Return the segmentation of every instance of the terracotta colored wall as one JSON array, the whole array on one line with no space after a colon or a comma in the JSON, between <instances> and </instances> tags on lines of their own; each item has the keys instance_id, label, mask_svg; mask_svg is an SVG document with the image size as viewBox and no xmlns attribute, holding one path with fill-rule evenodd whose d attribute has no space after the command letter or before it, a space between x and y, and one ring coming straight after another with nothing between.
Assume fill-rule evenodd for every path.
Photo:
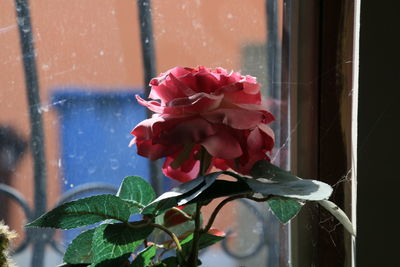
<instances>
[{"instance_id":1,"label":"terracotta colored wall","mask_svg":"<svg viewBox=\"0 0 400 267\"><path fill-rule=\"evenodd\" d=\"M49 105L49 97L54 89L66 86L77 86L90 89L108 90L141 87L143 77L139 36L139 28L136 1L130 0L31 0L31 9L42 102L44 106ZM265 40L265 17L264 0L198 0L194 1L180 0L152 0L157 63L157 67L160 72L177 65L190 66L203 65L213 67L220 66L230 69L240 70L241 62L240 53L243 46L247 44L263 44ZM0 10L0 124L6 124L14 127L28 139L29 133L29 118L18 35L13 0L1 0ZM53 205L58 197L59 187L59 167L58 122L54 112L51 108L43 113L45 128L48 175L49 205ZM32 177L32 162L30 155L26 155L20 165L12 180L13 185L31 200L33 188Z\"/></svg>"}]
</instances>

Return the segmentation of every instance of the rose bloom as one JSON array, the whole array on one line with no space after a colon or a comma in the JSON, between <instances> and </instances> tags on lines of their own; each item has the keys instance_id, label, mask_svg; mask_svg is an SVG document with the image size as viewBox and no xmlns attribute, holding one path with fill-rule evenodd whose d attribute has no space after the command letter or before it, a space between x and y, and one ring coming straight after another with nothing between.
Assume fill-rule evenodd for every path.
<instances>
[{"instance_id":1,"label":"rose bloom","mask_svg":"<svg viewBox=\"0 0 400 267\"><path fill-rule=\"evenodd\" d=\"M213 167L223 170L230 169L245 175L249 173L251 168L256 161L263 160L269 160L267 153L272 150L274 143L274 133L267 124L274 120L272 114L267 111L260 92L260 86L254 77L248 75L244 76L237 72L228 72L222 68L211 69L202 66L195 68L188 68L176 67L171 69L150 81L151 88L150 97L151 101L146 101L136 95L138 102L155 113L152 117L139 123L131 132L135 137L130 144L136 144L138 154L153 160L166 157L163 167L163 173L167 176L185 183L199 175L201 151L206 151L210 162L207 172Z\"/></svg>"}]
</instances>

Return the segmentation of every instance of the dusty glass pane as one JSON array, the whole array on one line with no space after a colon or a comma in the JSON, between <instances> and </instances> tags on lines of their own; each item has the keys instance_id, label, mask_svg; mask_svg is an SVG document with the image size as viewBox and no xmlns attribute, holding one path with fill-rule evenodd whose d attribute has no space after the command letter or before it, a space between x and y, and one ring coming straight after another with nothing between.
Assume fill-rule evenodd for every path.
<instances>
[{"instance_id":1,"label":"dusty glass pane","mask_svg":"<svg viewBox=\"0 0 400 267\"><path fill-rule=\"evenodd\" d=\"M43 118L46 170L46 182L45 187L48 209L71 196L65 195L91 184L96 190L88 191L83 189L82 193L71 198L101 192L112 192L124 176L135 174L148 178L150 172L147 160L137 155L134 148L128 148L131 128L146 117L146 111L135 102L134 94L144 94L143 85L144 74L140 38L140 25L136 1L61 0L57 1L30 1L34 53L40 96L40 104L34 107ZM288 142L288 94L281 94L280 51L282 43L282 1L253 0L193 1L178 0L164 1L151 1L156 64L156 72L159 73L175 66L194 66L220 67L256 76L263 85L263 91L277 119L275 126L277 145L271 156L272 162L287 168ZM34 199L35 191L32 150L29 140L31 133L29 106L26 91L26 78L18 25L24 22L16 18L16 6L12 0L6 0L0 7L0 83L3 87L0 91L0 181L21 193L32 211L36 210ZM271 216L267 206L243 201L237 201L225 207L215 226L229 233L226 241L203 252L201 256L204 266L275 266L280 262L287 262L288 244L287 231ZM23 228L28 219L20 205L10 198L5 198L3 193L1 200L1 218L20 234L16 246L23 245L26 240ZM61 262L61 251L77 232L71 231L66 233L55 233L53 242L45 247L46 266L54 266ZM32 247L28 246L14 256L19 266L31 266ZM164 188L171 186L170 180L165 179ZM217 200L210 207L217 205Z\"/></svg>"}]
</instances>

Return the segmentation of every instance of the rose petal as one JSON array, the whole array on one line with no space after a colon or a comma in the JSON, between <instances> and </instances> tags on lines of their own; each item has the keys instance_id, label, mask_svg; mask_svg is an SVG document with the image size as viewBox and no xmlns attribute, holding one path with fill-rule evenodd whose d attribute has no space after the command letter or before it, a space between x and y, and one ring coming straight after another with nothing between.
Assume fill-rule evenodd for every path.
<instances>
[{"instance_id":1,"label":"rose petal","mask_svg":"<svg viewBox=\"0 0 400 267\"><path fill-rule=\"evenodd\" d=\"M136 144L136 137L135 137L132 139L131 140L128 146L131 147Z\"/></svg>"},{"instance_id":2,"label":"rose petal","mask_svg":"<svg viewBox=\"0 0 400 267\"><path fill-rule=\"evenodd\" d=\"M219 230L215 228L211 228L208 232L208 234L210 234L216 236L224 237L227 234L223 231Z\"/></svg>"},{"instance_id":3,"label":"rose petal","mask_svg":"<svg viewBox=\"0 0 400 267\"><path fill-rule=\"evenodd\" d=\"M247 139L247 150L249 154L256 153L254 152L262 151L263 145L264 143L262 133L261 135L260 131L258 127L257 128L251 131Z\"/></svg>"},{"instance_id":4,"label":"rose petal","mask_svg":"<svg viewBox=\"0 0 400 267\"><path fill-rule=\"evenodd\" d=\"M269 123L275 120L274 116L268 111L265 105L246 104L233 104L236 106L243 109L248 110L252 110L261 112L264 114L264 118L263 123Z\"/></svg>"},{"instance_id":5,"label":"rose petal","mask_svg":"<svg viewBox=\"0 0 400 267\"><path fill-rule=\"evenodd\" d=\"M264 143L264 147L266 151L270 151L273 149L274 143L274 139L275 139L273 130L267 125L265 124L260 124L257 126L259 130L260 128L260 133L262 133L264 137L263 139Z\"/></svg>"},{"instance_id":6,"label":"rose petal","mask_svg":"<svg viewBox=\"0 0 400 267\"><path fill-rule=\"evenodd\" d=\"M213 160L211 164L211 165L216 167L217 168L221 170L227 170L229 167L226 161L227 160L217 158L213 158Z\"/></svg>"},{"instance_id":7,"label":"rose petal","mask_svg":"<svg viewBox=\"0 0 400 267\"><path fill-rule=\"evenodd\" d=\"M192 76L191 81L191 88L198 93L200 92L207 93L211 93L215 91L219 86L219 75L217 75L210 70L202 66L198 66L197 72L192 72ZM191 75L188 75L182 78L183 81L187 81L190 77Z\"/></svg>"},{"instance_id":8,"label":"rose petal","mask_svg":"<svg viewBox=\"0 0 400 267\"><path fill-rule=\"evenodd\" d=\"M248 94L256 94L260 93L260 84L257 83L256 78L249 75L246 75L243 80L240 81L243 82L243 86L244 90L243 91Z\"/></svg>"},{"instance_id":9,"label":"rose petal","mask_svg":"<svg viewBox=\"0 0 400 267\"><path fill-rule=\"evenodd\" d=\"M229 78L225 77L221 77L221 84L222 84L215 92L215 94L220 95L218 94L236 93L244 89L242 84L237 82L238 81L229 81Z\"/></svg>"},{"instance_id":10,"label":"rose petal","mask_svg":"<svg viewBox=\"0 0 400 267\"><path fill-rule=\"evenodd\" d=\"M137 139L141 140L145 140L153 138L153 137L158 135L161 127L157 127L157 124L163 124L163 128L170 127L174 122L178 123L180 121L178 120L173 120L171 119L166 121L162 116L157 115L153 115L152 118L151 118L144 120L137 125L135 127L131 132L131 134L137 137Z\"/></svg>"},{"instance_id":11,"label":"rose petal","mask_svg":"<svg viewBox=\"0 0 400 267\"><path fill-rule=\"evenodd\" d=\"M179 111L180 114L195 114L209 111L218 108L222 100L223 96L218 96L202 93L198 93L186 98L178 98L170 102L169 105L171 109L176 110L173 112ZM170 111L167 106L164 112L169 113Z\"/></svg>"},{"instance_id":12,"label":"rose petal","mask_svg":"<svg viewBox=\"0 0 400 267\"><path fill-rule=\"evenodd\" d=\"M173 179L177 180L181 182L187 182L195 178L198 174L200 167L200 163L198 160L194 160L193 156L192 156L179 167L177 168L173 168L170 166L174 159L173 157L167 157L163 165L162 170L164 174L165 175Z\"/></svg>"},{"instance_id":13,"label":"rose petal","mask_svg":"<svg viewBox=\"0 0 400 267\"><path fill-rule=\"evenodd\" d=\"M160 144L153 144L152 140L146 140L144 141L138 141L136 142L137 148L137 153L142 156L149 158L151 160L156 160L163 157L167 156L176 152L180 147L179 145L171 145L167 146Z\"/></svg>"},{"instance_id":14,"label":"rose petal","mask_svg":"<svg viewBox=\"0 0 400 267\"><path fill-rule=\"evenodd\" d=\"M150 82L152 89L150 93L149 98L154 99L160 99L163 104L167 103L173 99L187 96L185 93L186 87L183 83L176 79L172 73L168 73L168 74L164 76L159 80L153 80Z\"/></svg>"},{"instance_id":15,"label":"rose petal","mask_svg":"<svg viewBox=\"0 0 400 267\"><path fill-rule=\"evenodd\" d=\"M236 166L238 167L232 168L236 171L244 175L249 175L253 166L257 161L264 160L269 160L269 158L266 154L262 152L257 152L259 153L253 154L245 161L241 162Z\"/></svg>"},{"instance_id":16,"label":"rose petal","mask_svg":"<svg viewBox=\"0 0 400 267\"><path fill-rule=\"evenodd\" d=\"M171 83L172 83L186 96L190 96L196 93L196 92L194 89L193 91L195 80L193 77L192 73L188 72L181 76L177 77L176 76L172 74L170 75Z\"/></svg>"},{"instance_id":17,"label":"rose petal","mask_svg":"<svg viewBox=\"0 0 400 267\"><path fill-rule=\"evenodd\" d=\"M170 72L172 74L177 77L185 76L186 75L193 72L193 68L187 67L181 67L177 66L177 67L172 68Z\"/></svg>"},{"instance_id":18,"label":"rose petal","mask_svg":"<svg viewBox=\"0 0 400 267\"><path fill-rule=\"evenodd\" d=\"M257 105L261 104L261 100L262 98L260 93L254 94L249 94L243 91L245 90L241 89L240 91L230 92L225 93L225 98L231 102L235 104L253 104Z\"/></svg>"},{"instance_id":19,"label":"rose petal","mask_svg":"<svg viewBox=\"0 0 400 267\"><path fill-rule=\"evenodd\" d=\"M141 122L137 125L135 127L130 133L136 137L136 139L143 140L151 139L153 137L152 130L151 131L152 126L155 121L151 119L147 119Z\"/></svg>"},{"instance_id":20,"label":"rose petal","mask_svg":"<svg viewBox=\"0 0 400 267\"><path fill-rule=\"evenodd\" d=\"M152 111L160 114L163 113L164 109L159 102L155 101L147 101L141 98L140 96L136 95L136 98L139 104L146 107L150 110Z\"/></svg>"},{"instance_id":21,"label":"rose petal","mask_svg":"<svg viewBox=\"0 0 400 267\"><path fill-rule=\"evenodd\" d=\"M201 118L195 117L187 120L183 120L179 123L175 124L171 129L165 129L155 141L158 143L167 144L176 144L191 143L198 144L210 136L215 134L216 130L212 124Z\"/></svg>"},{"instance_id":22,"label":"rose petal","mask_svg":"<svg viewBox=\"0 0 400 267\"><path fill-rule=\"evenodd\" d=\"M260 112L251 110L235 109L224 109L220 108L211 112L203 113L201 116L211 123L222 124L229 126L236 129L250 129L255 127L262 122L263 118L264 118L264 114Z\"/></svg>"},{"instance_id":23,"label":"rose petal","mask_svg":"<svg viewBox=\"0 0 400 267\"><path fill-rule=\"evenodd\" d=\"M208 94L203 93L199 93L189 97L180 98L176 98L169 102L168 106L164 106L160 103L156 101L148 101L144 100L139 96L135 96L140 104L159 114L180 115L188 115L200 113L215 109L220 105L223 96L216 96Z\"/></svg>"},{"instance_id":24,"label":"rose petal","mask_svg":"<svg viewBox=\"0 0 400 267\"><path fill-rule=\"evenodd\" d=\"M233 159L238 157L242 154L242 150L237 140L228 131L224 130L219 130L217 133L205 139L201 144L205 147L209 154L215 157L225 159Z\"/></svg>"}]
</instances>

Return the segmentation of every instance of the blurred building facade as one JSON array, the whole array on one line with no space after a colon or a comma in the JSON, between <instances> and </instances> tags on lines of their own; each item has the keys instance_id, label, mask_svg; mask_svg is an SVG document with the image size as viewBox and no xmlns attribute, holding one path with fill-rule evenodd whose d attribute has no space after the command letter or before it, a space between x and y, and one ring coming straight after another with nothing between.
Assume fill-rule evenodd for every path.
<instances>
[{"instance_id":1,"label":"blurred building facade","mask_svg":"<svg viewBox=\"0 0 400 267\"><path fill-rule=\"evenodd\" d=\"M58 91L66 92L71 88L99 93L108 93L132 90L132 100L137 89L139 93L143 87L143 73L138 12L136 1L120 0L44 0L40 1L30 1L31 15L41 100L41 109L44 121L47 176L48 207L55 206L64 185L63 174L60 123L57 108L61 101L54 101L54 96ZM175 66L190 66L224 67L229 70L243 71L259 77L262 82L266 80L266 62L264 49L266 41L266 13L264 0L228 0L214 1L156 0L151 2L153 23L157 74ZM17 22L14 1L4 0L0 7L0 109L0 125L13 128L20 137L28 141L30 136L29 115ZM33 206L33 163L28 146L26 152L8 179L8 183L22 193ZM14 215L6 219L18 232L22 232L21 218L23 213L16 204L7 202Z\"/></svg>"}]
</instances>

